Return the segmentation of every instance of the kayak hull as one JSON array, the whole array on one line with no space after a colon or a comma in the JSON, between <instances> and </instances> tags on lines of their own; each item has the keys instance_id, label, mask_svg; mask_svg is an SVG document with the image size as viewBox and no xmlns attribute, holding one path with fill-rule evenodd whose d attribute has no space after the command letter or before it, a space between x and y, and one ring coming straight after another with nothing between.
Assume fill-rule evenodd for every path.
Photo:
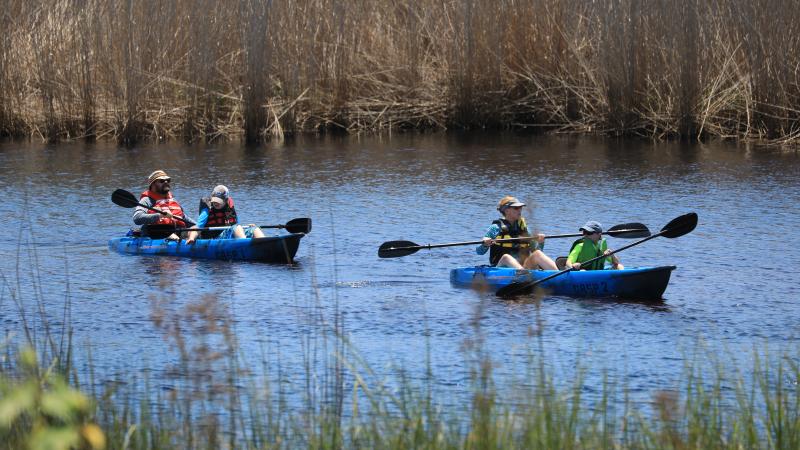
<instances>
[{"instance_id":1,"label":"kayak hull","mask_svg":"<svg viewBox=\"0 0 800 450\"><path fill-rule=\"evenodd\" d=\"M189 246L184 240L178 241L167 241L163 239L153 239L145 237L126 237L114 238L109 241L109 248L122 253L141 255L173 256L206 259L246 261L254 261L270 263L292 263L299 246L300 240L305 234L295 233L280 236L243 239L199 239Z\"/></svg>"},{"instance_id":2,"label":"kayak hull","mask_svg":"<svg viewBox=\"0 0 800 450\"><path fill-rule=\"evenodd\" d=\"M539 285L547 294L577 297L615 297L645 300L661 299L669 281L671 273L677 266L629 268L618 270L572 271L546 281ZM502 267L478 266L474 267L452 269L450 273L451 284L495 291L514 282L524 282L542 279L558 271L522 270Z\"/></svg>"}]
</instances>

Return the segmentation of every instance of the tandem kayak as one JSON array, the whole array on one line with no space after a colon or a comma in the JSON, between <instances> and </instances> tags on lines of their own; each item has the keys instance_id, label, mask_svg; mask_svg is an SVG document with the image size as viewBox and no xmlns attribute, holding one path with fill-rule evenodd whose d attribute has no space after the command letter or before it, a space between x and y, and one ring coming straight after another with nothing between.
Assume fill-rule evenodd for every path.
<instances>
[{"instance_id":1,"label":"tandem kayak","mask_svg":"<svg viewBox=\"0 0 800 450\"><path fill-rule=\"evenodd\" d=\"M114 238L109 241L109 248L122 253L141 255L154 255L186 257L208 259L251 261L271 263L292 263L299 246L300 240L306 234L300 233L293 233L279 236L242 239L199 239L190 245L182 241L169 241L162 239L152 239L148 237L126 237Z\"/></svg>"},{"instance_id":2,"label":"tandem kayak","mask_svg":"<svg viewBox=\"0 0 800 450\"><path fill-rule=\"evenodd\" d=\"M666 288L672 271L676 266L628 268L622 270L572 271L539 284L548 294L578 297L602 297L611 296L641 300L660 299ZM541 270L522 270L503 267L479 266L474 267L451 269L450 280L454 285L496 290L513 282L526 282L544 278L558 272Z\"/></svg>"}]
</instances>

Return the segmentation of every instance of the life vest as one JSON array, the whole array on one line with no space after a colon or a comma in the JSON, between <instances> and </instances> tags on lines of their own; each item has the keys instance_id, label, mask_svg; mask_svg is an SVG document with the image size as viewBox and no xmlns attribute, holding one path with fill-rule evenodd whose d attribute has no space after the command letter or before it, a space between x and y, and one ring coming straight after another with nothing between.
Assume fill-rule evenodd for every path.
<instances>
[{"instance_id":1,"label":"life vest","mask_svg":"<svg viewBox=\"0 0 800 450\"><path fill-rule=\"evenodd\" d=\"M160 216L159 220L152 225L172 225L176 227L185 227L187 226L185 222L179 219L184 217L184 213L182 208L178 202L173 198L171 192L169 192L165 195L158 194L146 189L140 196L140 200L146 197L150 199L153 203L153 206L163 210L169 210L176 219L171 219L165 216L159 214Z\"/></svg>"},{"instance_id":2,"label":"life vest","mask_svg":"<svg viewBox=\"0 0 800 450\"><path fill-rule=\"evenodd\" d=\"M601 239L596 246L589 238L582 238L577 240L572 244L569 255L572 256L573 250L579 245L581 246L573 262L581 263L581 270L603 270L606 261L611 259L609 258L601 258L591 263L587 266L583 266L583 262L597 257L603 254L607 248L607 244L605 239Z\"/></svg>"},{"instance_id":3,"label":"life vest","mask_svg":"<svg viewBox=\"0 0 800 450\"><path fill-rule=\"evenodd\" d=\"M527 225L523 217L517 221L512 223L503 218L499 218L491 223L500 227L501 232L495 239L499 240L504 239L515 238L529 235ZM521 250L528 250L530 247L530 242L519 241L517 242L512 242L496 244L490 247L490 264L493 266L497 265L501 257L506 254L510 254L517 258Z\"/></svg>"},{"instance_id":4,"label":"life vest","mask_svg":"<svg viewBox=\"0 0 800 450\"><path fill-rule=\"evenodd\" d=\"M204 209L208 211L208 219L206 223L206 227L227 226L238 223L236 211L235 211L233 199L229 196L226 203L222 209L216 209L211 206L210 197L201 198L199 209L200 214Z\"/></svg>"}]
</instances>

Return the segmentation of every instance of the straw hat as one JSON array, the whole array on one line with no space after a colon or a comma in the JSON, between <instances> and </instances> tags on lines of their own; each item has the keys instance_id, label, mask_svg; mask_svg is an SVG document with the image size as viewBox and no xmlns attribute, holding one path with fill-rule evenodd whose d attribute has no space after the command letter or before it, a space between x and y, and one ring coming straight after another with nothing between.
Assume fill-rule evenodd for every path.
<instances>
[{"instance_id":1,"label":"straw hat","mask_svg":"<svg viewBox=\"0 0 800 450\"><path fill-rule=\"evenodd\" d=\"M162 170L156 170L149 175L148 180L148 186L152 185L152 183L158 180L163 179L170 180L171 178Z\"/></svg>"}]
</instances>

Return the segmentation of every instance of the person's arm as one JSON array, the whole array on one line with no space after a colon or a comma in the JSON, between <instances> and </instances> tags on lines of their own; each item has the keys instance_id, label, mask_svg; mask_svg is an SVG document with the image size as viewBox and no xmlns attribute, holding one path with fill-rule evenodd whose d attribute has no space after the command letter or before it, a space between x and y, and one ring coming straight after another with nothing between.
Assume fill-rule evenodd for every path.
<instances>
[{"instance_id":1,"label":"person's arm","mask_svg":"<svg viewBox=\"0 0 800 450\"><path fill-rule=\"evenodd\" d=\"M604 238L601 242L602 247L604 247L603 254L608 256L603 260L604 264L609 263L613 269L617 269L620 270L625 268L620 262L619 258L615 254L611 254L612 250L607 248L607 242Z\"/></svg>"},{"instance_id":2,"label":"person's arm","mask_svg":"<svg viewBox=\"0 0 800 450\"><path fill-rule=\"evenodd\" d=\"M184 221L185 226L189 227L187 226L191 225L187 222L191 222L195 224L196 226L197 222L195 221L185 213L185 211L181 206L181 209L183 213L183 218L187 220ZM182 220L183 219L178 218L178 220Z\"/></svg>"},{"instance_id":3,"label":"person's arm","mask_svg":"<svg viewBox=\"0 0 800 450\"><path fill-rule=\"evenodd\" d=\"M483 243L476 247L476 254L482 255L486 253L489 249L493 243L495 238L500 234L500 228L497 224L492 224L487 230L483 239Z\"/></svg>"},{"instance_id":4,"label":"person's arm","mask_svg":"<svg viewBox=\"0 0 800 450\"><path fill-rule=\"evenodd\" d=\"M137 206L133 213L133 220L134 224L138 225L142 225L151 224L157 222L162 216L162 214L153 212L143 206ZM151 207L154 205L150 198L146 197L139 202Z\"/></svg>"},{"instance_id":5,"label":"person's arm","mask_svg":"<svg viewBox=\"0 0 800 450\"><path fill-rule=\"evenodd\" d=\"M209 210L204 208L201 211L195 226L197 228L203 228L206 226L209 214ZM193 244L196 240L199 234L199 231L189 231L186 241L187 244Z\"/></svg>"},{"instance_id":6,"label":"person's arm","mask_svg":"<svg viewBox=\"0 0 800 450\"><path fill-rule=\"evenodd\" d=\"M535 239L531 241L530 246L531 251L541 250L543 251L545 243L546 235L541 233L534 235Z\"/></svg>"},{"instance_id":7,"label":"person's arm","mask_svg":"<svg viewBox=\"0 0 800 450\"><path fill-rule=\"evenodd\" d=\"M616 254L611 254L609 258L613 269L621 270L624 269L624 268ZM608 254L613 250L609 249L604 253Z\"/></svg>"},{"instance_id":8,"label":"person's arm","mask_svg":"<svg viewBox=\"0 0 800 450\"><path fill-rule=\"evenodd\" d=\"M581 252L584 242L580 242L576 244L569 254L565 266L567 268L572 267L576 270L580 270L581 264L576 262Z\"/></svg>"}]
</instances>

